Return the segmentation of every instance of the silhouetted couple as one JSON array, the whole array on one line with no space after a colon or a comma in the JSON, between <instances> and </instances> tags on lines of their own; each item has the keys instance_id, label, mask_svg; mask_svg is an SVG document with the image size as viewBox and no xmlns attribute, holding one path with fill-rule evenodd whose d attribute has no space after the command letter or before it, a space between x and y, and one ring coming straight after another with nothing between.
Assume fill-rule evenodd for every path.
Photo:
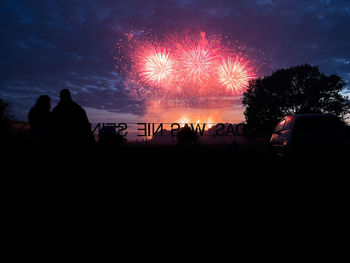
<instances>
[{"instance_id":1,"label":"silhouetted couple","mask_svg":"<svg viewBox=\"0 0 350 263\"><path fill-rule=\"evenodd\" d=\"M69 89L63 89L60 93L60 101L56 107L50 113L51 104L49 96L43 95L39 97L34 107L29 112L28 117L32 135L33 142L36 146L41 147L52 146L62 150L65 150L71 148L80 149L84 149L93 143L93 136L91 130L90 124L84 109L71 99L71 95Z\"/></svg>"}]
</instances>

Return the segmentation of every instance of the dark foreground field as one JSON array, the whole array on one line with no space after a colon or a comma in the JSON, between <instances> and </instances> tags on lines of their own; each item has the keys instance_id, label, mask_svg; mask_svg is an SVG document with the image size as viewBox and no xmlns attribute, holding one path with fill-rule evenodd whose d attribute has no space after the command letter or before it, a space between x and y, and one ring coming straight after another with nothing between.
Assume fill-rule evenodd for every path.
<instances>
[{"instance_id":1,"label":"dark foreground field","mask_svg":"<svg viewBox=\"0 0 350 263\"><path fill-rule=\"evenodd\" d=\"M155 224L159 227L170 222L172 226L200 227L203 235L202 223L216 227L231 227L239 217L238 227L242 225L257 226L264 230L269 223L275 226L289 222L287 228L294 227L299 229L299 224L310 229L306 224L313 225L318 232L321 219L329 224L329 219L337 221L342 220L348 198L348 157L344 155L330 154L320 159L309 156L298 160L279 159L270 155L267 145L262 143L239 145L202 145L187 147L168 145L127 144L114 147L102 147L98 145L86 150L69 149L58 151L53 148L37 151L25 142L15 141L1 148L2 153L1 174L5 206L9 220L19 226L25 224L44 226L56 221L55 226L84 227L83 232L91 228L85 224L95 225L97 221L100 229L108 228L106 222L121 229L128 225L133 229L147 229Z\"/></svg>"},{"instance_id":2,"label":"dark foreground field","mask_svg":"<svg viewBox=\"0 0 350 263\"><path fill-rule=\"evenodd\" d=\"M256 176L276 175L281 176L292 173L296 176L303 174L316 175L326 169L332 171L333 176L347 174L349 155L349 151L324 151L320 153L306 154L289 158L279 158L272 154L267 143L256 142L237 145L224 144L218 145L209 145L201 144L193 146L167 145L156 145L149 143L125 143L121 145L103 145L96 144L86 148L63 147L59 148L55 147L37 148L32 146L28 140L21 140L15 139L2 145L1 154L2 163L11 168L6 173L25 171L40 172L43 168L49 175L57 170L77 171L78 175L96 172L101 175L128 176L126 175L145 176L158 175L167 176L171 174L194 176L202 176L207 175L220 177L235 176L252 173Z\"/></svg>"}]
</instances>

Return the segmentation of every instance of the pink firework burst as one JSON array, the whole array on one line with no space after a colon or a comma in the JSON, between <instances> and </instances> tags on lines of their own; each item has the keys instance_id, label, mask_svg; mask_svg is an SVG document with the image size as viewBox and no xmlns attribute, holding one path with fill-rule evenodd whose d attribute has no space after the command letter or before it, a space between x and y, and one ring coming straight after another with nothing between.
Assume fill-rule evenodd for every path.
<instances>
[{"instance_id":1,"label":"pink firework burst","mask_svg":"<svg viewBox=\"0 0 350 263\"><path fill-rule=\"evenodd\" d=\"M251 68L248 67L248 61L243 61L239 58L233 59L229 57L221 62L217 68L218 82L228 90L231 90L233 94L239 94L243 92L247 88L249 84L249 80L255 78L254 74L251 72Z\"/></svg>"},{"instance_id":2,"label":"pink firework burst","mask_svg":"<svg viewBox=\"0 0 350 263\"><path fill-rule=\"evenodd\" d=\"M136 31L126 35L123 41L118 42L117 48L120 55L116 57L118 70L125 80L126 85L133 95L145 98L159 99L163 101L188 101L196 97L226 96L228 91L234 95L240 95L247 88L249 80L255 77L252 60L246 60L247 55L245 49L225 37L214 33L196 32L168 33L161 36L154 36L149 33L140 33Z\"/></svg>"},{"instance_id":3,"label":"pink firework burst","mask_svg":"<svg viewBox=\"0 0 350 263\"><path fill-rule=\"evenodd\" d=\"M209 49L205 47L198 46L191 49L186 52L181 60L182 64L182 71L186 76L191 78L195 81L200 81L207 76L213 64L215 57L214 53Z\"/></svg>"},{"instance_id":4,"label":"pink firework burst","mask_svg":"<svg viewBox=\"0 0 350 263\"><path fill-rule=\"evenodd\" d=\"M208 80L214 64L216 59L218 58L217 49L215 41L207 40L205 32L201 32L200 35L192 35L177 39L178 42L176 46L177 48L177 57L179 61L179 72L184 78L192 80L192 82L199 84L204 80Z\"/></svg>"},{"instance_id":5,"label":"pink firework burst","mask_svg":"<svg viewBox=\"0 0 350 263\"><path fill-rule=\"evenodd\" d=\"M156 51L152 52L146 56L143 61L143 65L140 74L142 78L145 83L154 84L161 84L169 80L174 72L175 68L175 60L168 51L163 50L161 51Z\"/></svg>"}]
</instances>

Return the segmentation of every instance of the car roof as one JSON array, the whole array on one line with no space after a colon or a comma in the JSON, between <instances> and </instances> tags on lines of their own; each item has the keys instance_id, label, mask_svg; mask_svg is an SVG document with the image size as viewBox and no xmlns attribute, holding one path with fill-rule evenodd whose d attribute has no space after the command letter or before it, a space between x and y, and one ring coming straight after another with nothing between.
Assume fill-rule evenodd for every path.
<instances>
[{"instance_id":1,"label":"car roof","mask_svg":"<svg viewBox=\"0 0 350 263\"><path fill-rule=\"evenodd\" d=\"M331 117L336 118L338 117L332 114L323 114L315 113L311 113L309 114L299 114L291 115L289 116L293 116L297 118L312 117Z\"/></svg>"}]
</instances>

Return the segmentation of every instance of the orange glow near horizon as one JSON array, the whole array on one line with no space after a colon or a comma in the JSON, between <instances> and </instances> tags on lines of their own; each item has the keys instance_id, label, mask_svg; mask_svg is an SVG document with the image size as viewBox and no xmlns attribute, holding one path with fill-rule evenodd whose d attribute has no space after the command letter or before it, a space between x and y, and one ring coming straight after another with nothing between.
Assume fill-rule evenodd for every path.
<instances>
[{"instance_id":1,"label":"orange glow near horizon","mask_svg":"<svg viewBox=\"0 0 350 263\"><path fill-rule=\"evenodd\" d=\"M239 123L244 121L243 114L243 108L239 106L234 108L230 106L229 101L226 106L222 105L218 105L216 108L214 105L208 105L208 107L195 108L193 107L186 107L185 105L173 107L166 107L158 101L152 101L149 105L146 113L144 117L145 122L174 123L179 123L182 128L186 123L188 124L192 123L195 124L199 123L204 124L205 122L205 129L209 129L217 123Z\"/></svg>"}]
</instances>

